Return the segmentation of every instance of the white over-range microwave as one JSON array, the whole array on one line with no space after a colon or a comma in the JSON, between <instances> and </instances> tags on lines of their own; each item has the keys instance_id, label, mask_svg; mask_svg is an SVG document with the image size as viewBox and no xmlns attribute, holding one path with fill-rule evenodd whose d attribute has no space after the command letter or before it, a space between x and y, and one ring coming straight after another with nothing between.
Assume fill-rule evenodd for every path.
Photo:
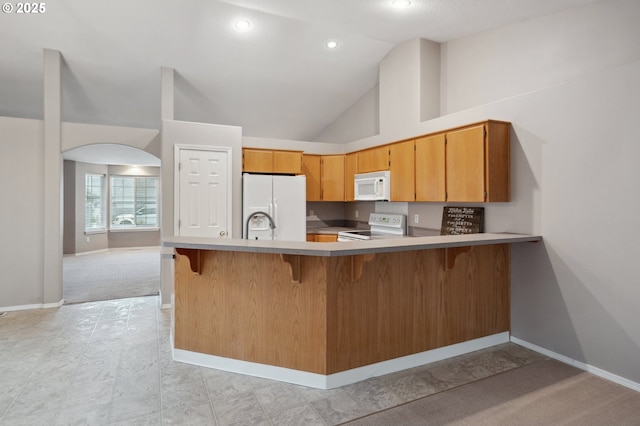
<instances>
[{"instance_id":1,"label":"white over-range microwave","mask_svg":"<svg viewBox=\"0 0 640 426\"><path fill-rule=\"evenodd\" d=\"M390 171L379 171L381 172L376 172L357 174L355 175L354 184L354 199L358 201L390 201Z\"/></svg>"}]
</instances>

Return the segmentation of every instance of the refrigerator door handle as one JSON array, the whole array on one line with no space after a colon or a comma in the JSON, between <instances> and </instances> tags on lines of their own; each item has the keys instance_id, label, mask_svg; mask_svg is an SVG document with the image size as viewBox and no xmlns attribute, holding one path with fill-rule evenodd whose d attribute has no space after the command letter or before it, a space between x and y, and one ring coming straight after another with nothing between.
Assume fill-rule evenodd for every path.
<instances>
[{"instance_id":1,"label":"refrigerator door handle","mask_svg":"<svg viewBox=\"0 0 640 426\"><path fill-rule=\"evenodd\" d=\"M277 239L277 231L276 231L278 223L279 223L278 218L278 206L277 201L276 203L275 200L270 204L270 209L272 209L273 227L271 231L274 240Z\"/></svg>"}]
</instances>

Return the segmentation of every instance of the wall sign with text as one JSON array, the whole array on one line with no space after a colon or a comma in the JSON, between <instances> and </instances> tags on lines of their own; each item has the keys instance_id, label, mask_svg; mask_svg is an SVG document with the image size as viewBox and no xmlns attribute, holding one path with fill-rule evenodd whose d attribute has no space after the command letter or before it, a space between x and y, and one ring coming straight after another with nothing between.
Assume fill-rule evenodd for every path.
<instances>
[{"instance_id":1,"label":"wall sign with text","mask_svg":"<svg viewBox=\"0 0 640 426\"><path fill-rule=\"evenodd\" d=\"M482 233L484 232L484 207L450 207L448 206L443 208L443 212L441 230L441 235L456 235Z\"/></svg>"}]
</instances>

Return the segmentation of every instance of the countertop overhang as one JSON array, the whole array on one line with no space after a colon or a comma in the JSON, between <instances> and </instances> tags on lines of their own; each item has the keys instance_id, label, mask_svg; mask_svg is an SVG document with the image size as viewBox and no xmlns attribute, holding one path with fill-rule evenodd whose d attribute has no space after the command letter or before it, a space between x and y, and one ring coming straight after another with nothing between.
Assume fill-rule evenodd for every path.
<instances>
[{"instance_id":1,"label":"countertop overhang","mask_svg":"<svg viewBox=\"0 0 640 426\"><path fill-rule=\"evenodd\" d=\"M482 245L519 243L524 242L537 242L542 240L542 236L525 234L507 233L482 233L476 234L437 236L394 238L348 242L308 242L256 240L174 236L163 238L163 247L205 250L265 253L333 257L377 253L396 252Z\"/></svg>"}]
</instances>

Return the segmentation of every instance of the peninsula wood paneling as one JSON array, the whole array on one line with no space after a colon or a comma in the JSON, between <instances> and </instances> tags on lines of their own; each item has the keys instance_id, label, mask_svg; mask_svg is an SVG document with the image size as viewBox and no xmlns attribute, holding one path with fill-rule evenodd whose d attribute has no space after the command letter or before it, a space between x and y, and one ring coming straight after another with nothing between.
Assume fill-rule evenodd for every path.
<instances>
[{"instance_id":1,"label":"peninsula wood paneling","mask_svg":"<svg viewBox=\"0 0 640 426\"><path fill-rule=\"evenodd\" d=\"M187 256L176 255L175 275L175 348L213 355L325 374L326 358L326 296L325 279L320 275L309 276L308 271L326 271L326 258L303 256L301 260L301 280L305 285L293 282L290 273L290 266L276 254L213 251L203 250L200 257L201 274L192 273Z\"/></svg>"},{"instance_id":2,"label":"peninsula wood paneling","mask_svg":"<svg viewBox=\"0 0 640 426\"><path fill-rule=\"evenodd\" d=\"M349 256L331 257L299 256L299 282L293 282L290 265L277 254L262 253L202 251L199 257L200 275L190 269L188 256L176 256L175 305L175 346L180 349L311 372L325 375L490 335L509 330L509 244L470 247L466 250L437 249L394 253L379 253L366 258Z\"/></svg>"},{"instance_id":3,"label":"peninsula wood paneling","mask_svg":"<svg viewBox=\"0 0 640 426\"><path fill-rule=\"evenodd\" d=\"M447 270L445 262L445 249L377 254L374 259L364 265L361 279L351 283L342 281L328 300L328 306L350 307L336 313L335 325L328 326L328 371L332 373L449 345L509 330L509 245L473 246L468 253L457 254L454 269ZM335 352L332 342L335 338Z\"/></svg>"}]
</instances>

